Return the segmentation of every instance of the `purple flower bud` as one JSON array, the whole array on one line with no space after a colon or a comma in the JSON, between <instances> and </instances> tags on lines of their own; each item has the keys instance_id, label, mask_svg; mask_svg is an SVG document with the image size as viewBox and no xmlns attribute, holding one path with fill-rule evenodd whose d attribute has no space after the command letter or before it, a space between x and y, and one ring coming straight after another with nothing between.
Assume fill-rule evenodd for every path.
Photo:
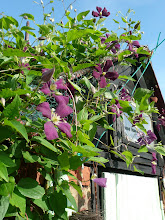
<instances>
[{"instance_id":1,"label":"purple flower bud","mask_svg":"<svg viewBox=\"0 0 165 220\"><path fill-rule=\"evenodd\" d=\"M42 80L45 82L51 81L50 80L55 71L55 67L51 69L42 69Z\"/></svg>"},{"instance_id":2,"label":"purple flower bud","mask_svg":"<svg viewBox=\"0 0 165 220\"><path fill-rule=\"evenodd\" d=\"M93 179L93 181L94 182L100 186L102 187L106 187L107 178L97 178Z\"/></svg>"}]
</instances>

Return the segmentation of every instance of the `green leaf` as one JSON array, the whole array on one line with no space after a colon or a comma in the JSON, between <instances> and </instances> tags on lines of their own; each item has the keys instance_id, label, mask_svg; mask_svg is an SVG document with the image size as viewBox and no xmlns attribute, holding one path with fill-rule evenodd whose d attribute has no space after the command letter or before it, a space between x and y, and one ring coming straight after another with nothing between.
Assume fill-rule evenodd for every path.
<instances>
[{"instance_id":1,"label":"green leaf","mask_svg":"<svg viewBox=\"0 0 165 220\"><path fill-rule=\"evenodd\" d=\"M88 111L86 107L84 107L77 115L77 119L80 123L81 120L87 120L88 118Z\"/></svg>"},{"instance_id":2,"label":"green leaf","mask_svg":"<svg viewBox=\"0 0 165 220\"><path fill-rule=\"evenodd\" d=\"M110 91L106 91L104 94L105 98L110 99L117 98L117 97L114 93Z\"/></svg>"},{"instance_id":3,"label":"green leaf","mask_svg":"<svg viewBox=\"0 0 165 220\"><path fill-rule=\"evenodd\" d=\"M17 27L19 26L19 24L17 20L10 16L7 16L7 17L11 22L11 23Z\"/></svg>"},{"instance_id":4,"label":"green leaf","mask_svg":"<svg viewBox=\"0 0 165 220\"><path fill-rule=\"evenodd\" d=\"M10 204L13 206L15 206L20 209L20 211L24 214L25 214L26 206L26 198L19 192L17 188L15 188L13 193L12 194L12 195L10 199Z\"/></svg>"},{"instance_id":5,"label":"green leaf","mask_svg":"<svg viewBox=\"0 0 165 220\"><path fill-rule=\"evenodd\" d=\"M0 93L0 97L5 98L13 97L17 95L15 94L19 95L23 95L28 93L32 93L32 91L28 90L20 89L13 91L11 89L7 88L6 89L2 89L2 91Z\"/></svg>"},{"instance_id":6,"label":"green leaf","mask_svg":"<svg viewBox=\"0 0 165 220\"><path fill-rule=\"evenodd\" d=\"M55 213L59 216L61 216L65 211L66 206L67 208L67 199L65 195L64 196L61 190L60 192L54 191L55 192L51 193L49 200L49 203L53 211L55 211Z\"/></svg>"},{"instance_id":7,"label":"green leaf","mask_svg":"<svg viewBox=\"0 0 165 220\"><path fill-rule=\"evenodd\" d=\"M132 81L137 81L134 79L130 76L125 75L121 75L117 78L120 79L122 79Z\"/></svg>"},{"instance_id":8,"label":"green leaf","mask_svg":"<svg viewBox=\"0 0 165 220\"><path fill-rule=\"evenodd\" d=\"M3 152L0 152L0 162L2 163L7 167L15 167L16 165L9 156L9 155Z\"/></svg>"},{"instance_id":9,"label":"green leaf","mask_svg":"<svg viewBox=\"0 0 165 220\"><path fill-rule=\"evenodd\" d=\"M89 161L93 161L99 163L104 167L106 166L103 164L109 162L109 160L102 157L91 157L87 160Z\"/></svg>"},{"instance_id":10,"label":"green leaf","mask_svg":"<svg viewBox=\"0 0 165 220\"><path fill-rule=\"evenodd\" d=\"M82 81L81 79L80 82L81 83L86 85L88 89L91 89L91 87L94 87L86 77L83 77Z\"/></svg>"},{"instance_id":11,"label":"green leaf","mask_svg":"<svg viewBox=\"0 0 165 220\"><path fill-rule=\"evenodd\" d=\"M77 16L77 21L79 22L85 18L83 17L85 17L89 14L90 10L87 10L87 11L79 13Z\"/></svg>"},{"instance_id":12,"label":"green leaf","mask_svg":"<svg viewBox=\"0 0 165 220\"><path fill-rule=\"evenodd\" d=\"M3 165L3 163L0 163L0 177L6 181L7 183L9 181L8 174L8 172L6 166Z\"/></svg>"},{"instance_id":13,"label":"green leaf","mask_svg":"<svg viewBox=\"0 0 165 220\"><path fill-rule=\"evenodd\" d=\"M14 189L15 185L15 183L9 183L11 182L7 183L0 184L0 195L4 196L8 196L11 195Z\"/></svg>"},{"instance_id":14,"label":"green leaf","mask_svg":"<svg viewBox=\"0 0 165 220\"><path fill-rule=\"evenodd\" d=\"M43 138L38 136L34 137L31 139L37 142L51 150L55 152L59 152L58 151L55 147L56 146L54 146L49 142Z\"/></svg>"},{"instance_id":15,"label":"green leaf","mask_svg":"<svg viewBox=\"0 0 165 220\"><path fill-rule=\"evenodd\" d=\"M80 156L74 155L76 156L73 156L69 158L70 168L72 170L77 170L79 166L80 167L82 165L83 161L82 161ZM78 152L78 147L74 145L73 146L75 147L72 147L76 150L74 151L73 149L74 152Z\"/></svg>"},{"instance_id":16,"label":"green leaf","mask_svg":"<svg viewBox=\"0 0 165 220\"><path fill-rule=\"evenodd\" d=\"M137 169L134 165L133 168L134 166L134 171L142 174L143 176L144 174L144 172L139 169Z\"/></svg>"},{"instance_id":17,"label":"green leaf","mask_svg":"<svg viewBox=\"0 0 165 220\"><path fill-rule=\"evenodd\" d=\"M5 196L2 196L0 199L0 219L3 220L5 216L9 206L9 198Z\"/></svg>"},{"instance_id":18,"label":"green leaf","mask_svg":"<svg viewBox=\"0 0 165 220\"><path fill-rule=\"evenodd\" d=\"M15 117L19 117L20 113L19 115L19 108L21 104L21 100L17 94L16 95L13 101L8 105L7 106L4 110L3 113L6 118L10 119L14 119Z\"/></svg>"},{"instance_id":19,"label":"green leaf","mask_svg":"<svg viewBox=\"0 0 165 220\"><path fill-rule=\"evenodd\" d=\"M81 89L78 85L74 83L70 80L68 78L69 83L78 91L80 92L78 93L81 93Z\"/></svg>"},{"instance_id":20,"label":"green leaf","mask_svg":"<svg viewBox=\"0 0 165 220\"><path fill-rule=\"evenodd\" d=\"M143 97L146 96L146 99L148 97L149 98L153 93L154 92L148 89L142 88L137 88L134 95L134 99L136 100L140 103Z\"/></svg>"},{"instance_id":21,"label":"green leaf","mask_svg":"<svg viewBox=\"0 0 165 220\"><path fill-rule=\"evenodd\" d=\"M93 122L97 121L104 117L104 115L95 115L93 116L89 119L89 120Z\"/></svg>"},{"instance_id":22,"label":"green leaf","mask_svg":"<svg viewBox=\"0 0 165 220\"><path fill-rule=\"evenodd\" d=\"M77 205L75 199L72 195L68 185L64 184L66 185L60 185L62 186L62 190L65 195L71 203L73 206L76 212L78 211Z\"/></svg>"},{"instance_id":23,"label":"green leaf","mask_svg":"<svg viewBox=\"0 0 165 220\"><path fill-rule=\"evenodd\" d=\"M113 19L114 22L118 24L120 23L116 20L114 19Z\"/></svg>"},{"instance_id":24,"label":"green leaf","mask_svg":"<svg viewBox=\"0 0 165 220\"><path fill-rule=\"evenodd\" d=\"M76 184L76 183L72 181L68 183L70 184L70 185L76 189L80 196L81 198L82 196L82 191L81 187Z\"/></svg>"},{"instance_id":25,"label":"green leaf","mask_svg":"<svg viewBox=\"0 0 165 220\"><path fill-rule=\"evenodd\" d=\"M61 168L62 169L67 171L70 167L69 160L68 152L66 150L64 153L58 156L58 160L60 164Z\"/></svg>"},{"instance_id":26,"label":"green leaf","mask_svg":"<svg viewBox=\"0 0 165 220\"><path fill-rule=\"evenodd\" d=\"M116 33L112 33L105 41L104 43L106 43L117 40L118 38Z\"/></svg>"},{"instance_id":27,"label":"green leaf","mask_svg":"<svg viewBox=\"0 0 165 220\"><path fill-rule=\"evenodd\" d=\"M88 132L88 134L91 142L92 140L93 142L93 138L94 138L97 131L97 126L95 122L91 124L90 122L90 126Z\"/></svg>"},{"instance_id":28,"label":"green leaf","mask_svg":"<svg viewBox=\"0 0 165 220\"><path fill-rule=\"evenodd\" d=\"M0 142L2 142L6 139L10 137L13 132L12 131L8 126L4 126L0 125Z\"/></svg>"},{"instance_id":29,"label":"green leaf","mask_svg":"<svg viewBox=\"0 0 165 220\"><path fill-rule=\"evenodd\" d=\"M81 64L77 64L77 66L73 66L73 73L79 71L77 70L81 70L89 67L91 67L96 65L93 63L85 63Z\"/></svg>"},{"instance_id":30,"label":"green leaf","mask_svg":"<svg viewBox=\"0 0 165 220\"><path fill-rule=\"evenodd\" d=\"M143 49L143 47L139 47L136 52L139 54L151 55L151 53Z\"/></svg>"},{"instance_id":31,"label":"green leaf","mask_svg":"<svg viewBox=\"0 0 165 220\"><path fill-rule=\"evenodd\" d=\"M28 142L29 142L27 133L25 128L24 125L22 125L19 121L13 120L10 121L6 119L4 120L4 124L9 126L13 128L14 129L24 137L27 141Z\"/></svg>"},{"instance_id":32,"label":"green leaf","mask_svg":"<svg viewBox=\"0 0 165 220\"><path fill-rule=\"evenodd\" d=\"M67 42L68 42L78 39L82 37L90 34L91 33L95 33L95 30L90 29L87 29L83 30L71 30L67 32L67 40L66 38ZM100 34L101 36L101 33Z\"/></svg>"},{"instance_id":33,"label":"green leaf","mask_svg":"<svg viewBox=\"0 0 165 220\"><path fill-rule=\"evenodd\" d=\"M127 20L123 17L121 17L121 18L124 23L128 23Z\"/></svg>"},{"instance_id":34,"label":"green leaf","mask_svg":"<svg viewBox=\"0 0 165 220\"><path fill-rule=\"evenodd\" d=\"M39 160L39 156L35 155L32 155L27 151L24 152L23 150L22 154L24 158L27 162L34 163L38 161Z\"/></svg>"},{"instance_id":35,"label":"green leaf","mask_svg":"<svg viewBox=\"0 0 165 220\"><path fill-rule=\"evenodd\" d=\"M82 143L84 143L92 147L96 147L95 146L89 139L88 141L89 137L89 136L79 130L77 133L79 141Z\"/></svg>"},{"instance_id":36,"label":"green leaf","mask_svg":"<svg viewBox=\"0 0 165 220\"><path fill-rule=\"evenodd\" d=\"M18 189L20 193L26 197L35 199L39 199L43 197L42 196L46 193L45 192L44 188L37 184L39 183L33 179L29 178L22 178L18 183Z\"/></svg>"},{"instance_id":37,"label":"green leaf","mask_svg":"<svg viewBox=\"0 0 165 220\"><path fill-rule=\"evenodd\" d=\"M43 210L44 212L49 210L49 206L48 205L46 196L44 196L40 199L37 199L33 200L34 205L35 204Z\"/></svg>"},{"instance_id":38,"label":"green leaf","mask_svg":"<svg viewBox=\"0 0 165 220\"><path fill-rule=\"evenodd\" d=\"M145 146L141 146L139 150L138 151L139 153L146 152L144 153L148 152L148 148Z\"/></svg>"},{"instance_id":39,"label":"green leaf","mask_svg":"<svg viewBox=\"0 0 165 220\"><path fill-rule=\"evenodd\" d=\"M34 22L34 16L30 14L26 13L19 15L22 17L27 16L29 20L33 20Z\"/></svg>"},{"instance_id":40,"label":"green leaf","mask_svg":"<svg viewBox=\"0 0 165 220\"><path fill-rule=\"evenodd\" d=\"M129 151L125 151L121 154L125 156L126 160L127 167L129 167L129 166L133 161L133 156L131 152Z\"/></svg>"},{"instance_id":41,"label":"green leaf","mask_svg":"<svg viewBox=\"0 0 165 220\"><path fill-rule=\"evenodd\" d=\"M36 30L33 28L28 26L24 26L22 28L21 26L21 31L24 30L22 31L32 30Z\"/></svg>"},{"instance_id":42,"label":"green leaf","mask_svg":"<svg viewBox=\"0 0 165 220\"><path fill-rule=\"evenodd\" d=\"M94 98L99 96L105 93L106 89L107 88L102 88L100 89L99 90L99 91L95 93L93 97L94 97Z\"/></svg>"},{"instance_id":43,"label":"green leaf","mask_svg":"<svg viewBox=\"0 0 165 220\"><path fill-rule=\"evenodd\" d=\"M25 57L32 57L32 55L31 54L27 52L23 52L22 50L16 49L8 48L4 50L3 51L3 55L9 57L10 56Z\"/></svg>"},{"instance_id":44,"label":"green leaf","mask_svg":"<svg viewBox=\"0 0 165 220\"><path fill-rule=\"evenodd\" d=\"M35 33L32 32L28 30L26 30L26 32L36 38L36 37Z\"/></svg>"},{"instance_id":45,"label":"green leaf","mask_svg":"<svg viewBox=\"0 0 165 220\"><path fill-rule=\"evenodd\" d=\"M127 50L125 50L119 54L118 55L118 61L121 62L124 58L126 55L130 55L131 53L131 51Z\"/></svg>"},{"instance_id":46,"label":"green leaf","mask_svg":"<svg viewBox=\"0 0 165 220\"><path fill-rule=\"evenodd\" d=\"M102 18L97 21L96 25L98 25L105 21L106 19L107 18Z\"/></svg>"},{"instance_id":47,"label":"green leaf","mask_svg":"<svg viewBox=\"0 0 165 220\"><path fill-rule=\"evenodd\" d=\"M155 151L164 156L165 156L165 148L162 146L158 146L154 148Z\"/></svg>"}]
</instances>

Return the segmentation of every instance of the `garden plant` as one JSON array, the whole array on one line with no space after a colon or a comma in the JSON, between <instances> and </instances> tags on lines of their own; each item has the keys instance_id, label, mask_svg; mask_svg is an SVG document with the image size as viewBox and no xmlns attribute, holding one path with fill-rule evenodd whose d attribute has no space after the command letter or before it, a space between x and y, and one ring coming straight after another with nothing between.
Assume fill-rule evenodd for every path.
<instances>
[{"instance_id":1,"label":"garden plant","mask_svg":"<svg viewBox=\"0 0 165 220\"><path fill-rule=\"evenodd\" d=\"M68 181L65 176L70 176L71 180L75 178L70 172L78 169L83 163L94 162L106 166L108 160L98 155L103 151L93 144L93 140L102 141L95 136L98 126L108 130L114 130L113 125L108 123L108 116L115 122L118 117L122 119L124 114L140 134L138 141L140 148L140 152L147 152L149 144L157 139L156 135L150 130L146 130L144 126L147 122L143 116L145 112L149 117L153 113L159 114L157 123L158 130L165 126L165 111L160 112L154 106L155 102L149 102L154 91L138 87L131 95L124 86L111 90L116 79L122 80L124 85L130 80L135 81L134 77L123 75L119 75L117 65L135 66L137 69L141 67L146 68L152 57L153 52L139 44L143 33L140 29L140 21L133 21L131 17L134 12L130 9L125 16L118 12L118 20L112 20L116 23L117 31L109 30L103 26L103 22L111 16L109 9L98 7L91 12L87 11L79 13L75 10L75 17L70 16L72 5L66 10L62 20L58 23L54 21L54 1L49 1L53 8L49 14L45 12L46 8L43 1L36 2L43 10L43 24L35 24L35 16L27 13L21 14L22 20L20 24L15 18L2 13L0 20L0 219L68 219L66 208L70 208L77 212L76 202L70 191L70 186L74 187L81 196L81 187L73 181ZM128 167L133 167L135 172L141 172L134 163L135 156L126 148L124 152L119 152L120 146L114 146L113 139L111 135L111 144L107 146L110 152L118 156L125 161ZM165 155L165 150L161 143L156 143L152 149L153 153L152 172L156 174L156 152ZM106 179L95 178L94 181L102 187L106 187ZM25 24L27 20L36 25L35 29ZM25 38L25 32L30 35L30 40ZM136 109L132 108L131 102L136 103Z\"/></svg>"}]
</instances>

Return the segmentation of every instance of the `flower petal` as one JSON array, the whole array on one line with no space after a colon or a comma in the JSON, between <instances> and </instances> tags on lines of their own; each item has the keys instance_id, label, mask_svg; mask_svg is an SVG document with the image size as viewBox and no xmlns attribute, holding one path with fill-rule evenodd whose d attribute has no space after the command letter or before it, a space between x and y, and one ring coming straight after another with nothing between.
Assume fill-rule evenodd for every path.
<instances>
[{"instance_id":1,"label":"flower petal","mask_svg":"<svg viewBox=\"0 0 165 220\"><path fill-rule=\"evenodd\" d=\"M53 95L55 98L57 103L59 104L63 103L67 105L69 101L69 97L64 96L60 95L56 96L58 95Z\"/></svg>"},{"instance_id":2,"label":"flower petal","mask_svg":"<svg viewBox=\"0 0 165 220\"><path fill-rule=\"evenodd\" d=\"M55 67L51 69L42 69L42 80L45 82L51 81L50 80L55 71Z\"/></svg>"},{"instance_id":3,"label":"flower petal","mask_svg":"<svg viewBox=\"0 0 165 220\"><path fill-rule=\"evenodd\" d=\"M95 68L101 75L102 73L102 71L101 64L97 64L97 66L95 66Z\"/></svg>"},{"instance_id":4,"label":"flower petal","mask_svg":"<svg viewBox=\"0 0 165 220\"><path fill-rule=\"evenodd\" d=\"M41 89L40 90L46 95L50 94L51 92L50 87L49 89L48 83L44 83Z\"/></svg>"},{"instance_id":5,"label":"flower petal","mask_svg":"<svg viewBox=\"0 0 165 220\"><path fill-rule=\"evenodd\" d=\"M139 41L134 41L133 40L132 45L138 48L140 47L140 45Z\"/></svg>"},{"instance_id":6,"label":"flower petal","mask_svg":"<svg viewBox=\"0 0 165 220\"><path fill-rule=\"evenodd\" d=\"M107 72L109 69L109 68L113 66L113 64L112 60L107 60L104 66L103 71L103 72Z\"/></svg>"},{"instance_id":7,"label":"flower petal","mask_svg":"<svg viewBox=\"0 0 165 220\"><path fill-rule=\"evenodd\" d=\"M107 38L105 37L100 37L102 45L104 43Z\"/></svg>"},{"instance_id":8,"label":"flower petal","mask_svg":"<svg viewBox=\"0 0 165 220\"><path fill-rule=\"evenodd\" d=\"M43 116L48 118L51 119L51 110L48 102L44 102L40 104L36 107L36 110L40 111L40 113L41 111Z\"/></svg>"},{"instance_id":9,"label":"flower petal","mask_svg":"<svg viewBox=\"0 0 165 220\"><path fill-rule=\"evenodd\" d=\"M102 15L106 17L108 17L110 15L110 11L109 13L105 7L104 8L102 12Z\"/></svg>"},{"instance_id":10,"label":"flower petal","mask_svg":"<svg viewBox=\"0 0 165 220\"><path fill-rule=\"evenodd\" d=\"M152 170L152 174L156 174L156 164L155 166L152 162L151 164Z\"/></svg>"},{"instance_id":11,"label":"flower petal","mask_svg":"<svg viewBox=\"0 0 165 220\"><path fill-rule=\"evenodd\" d=\"M101 88L105 88L107 86L106 79L103 75L100 79L99 84Z\"/></svg>"},{"instance_id":12,"label":"flower petal","mask_svg":"<svg viewBox=\"0 0 165 220\"><path fill-rule=\"evenodd\" d=\"M100 79L100 77L102 73L96 72L94 69L93 74L93 75L96 79Z\"/></svg>"},{"instance_id":13,"label":"flower petal","mask_svg":"<svg viewBox=\"0 0 165 220\"><path fill-rule=\"evenodd\" d=\"M95 17L99 17L99 14L97 12L93 11L92 10L92 15Z\"/></svg>"},{"instance_id":14,"label":"flower petal","mask_svg":"<svg viewBox=\"0 0 165 220\"><path fill-rule=\"evenodd\" d=\"M102 8L97 6L96 8L99 14L102 10Z\"/></svg>"},{"instance_id":15,"label":"flower petal","mask_svg":"<svg viewBox=\"0 0 165 220\"><path fill-rule=\"evenodd\" d=\"M63 80L64 79L60 79L56 81L55 84L57 89L62 89L67 90L67 88L64 83Z\"/></svg>"},{"instance_id":16,"label":"flower petal","mask_svg":"<svg viewBox=\"0 0 165 220\"><path fill-rule=\"evenodd\" d=\"M107 178L96 178L92 180L97 184L102 187L106 187Z\"/></svg>"},{"instance_id":17,"label":"flower petal","mask_svg":"<svg viewBox=\"0 0 165 220\"><path fill-rule=\"evenodd\" d=\"M107 78L114 81L115 80L119 77L119 74L115 71L111 72L107 72L105 76Z\"/></svg>"},{"instance_id":18,"label":"flower petal","mask_svg":"<svg viewBox=\"0 0 165 220\"><path fill-rule=\"evenodd\" d=\"M57 127L70 138L72 137L71 131L71 127L70 124L69 124L65 122L62 122L58 124Z\"/></svg>"},{"instance_id":19,"label":"flower petal","mask_svg":"<svg viewBox=\"0 0 165 220\"><path fill-rule=\"evenodd\" d=\"M66 105L63 101L63 103L60 103L56 109L55 113L56 112L61 118L63 118L67 116L73 112L73 110L70 106Z\"/></svg>"},{"instance_id":20,"label":"flower petal","mask_svg":"<svg viewBox=\"0 0 165 220\"><path fill-rule=\"evenodd\" d=\"M44 131L46 135L47 140L53 140L58 138L58 134L56 129L53 123L54 122L49 121L45 123L44 126Z\"/></svg>"}]
</instances>

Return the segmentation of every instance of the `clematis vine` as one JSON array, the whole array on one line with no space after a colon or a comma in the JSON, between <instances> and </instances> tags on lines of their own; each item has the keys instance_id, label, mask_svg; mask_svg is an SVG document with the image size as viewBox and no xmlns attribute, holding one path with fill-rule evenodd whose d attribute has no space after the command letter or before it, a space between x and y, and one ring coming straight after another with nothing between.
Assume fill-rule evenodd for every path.
<instances>
[{"instance_id":1,"label":"clematis vine","mask_svg":"<svg viewBox=\"0 0 165 220\"><path fill-rule=\"evenodd\" d=\"M140 135L141 137L136 141L138 142L140 146L142 146L150 144L155 140L157 140L157 138L155 134L150 130L149 131L148 129L147 134L146 136L145 134L141 132Z\"/></svg>"},{"instance_id":2,"label":"clematis vine","mask_svg":"<svg viewBox=\"0 0 165 220\"><path fill-rule=\"evenodd\" d=\"M109 68L113 66L113 64L112 60L107 60L102 70L101 65L102 64L97 64L97 66L95 66L95 68L97 71L94 70L93 72L93 76L97 79L99 80L99 84L101 88L105 88L107 86L106 79L109 79L114 81L115 80L119 77L119 74L115 71L108 72Z\"/></svg>"},{"instance_id":3,"label":"clematis vine","mask_svg":"<svg viewBox=\"0 0 165 220\"><path fill-rule=\"evenodd\" d=\"M99 17L102 18L103 16L108 17L110 15L110 11L109 13L105 7L104 8L103 10L101 7L96 7L97 13L96 11L92 11L92 15L95 17Z\"/></svg>"},{"instance_id":4,"label":"clematis vine","mask_svg":"<svg viewBox=\"0 0 165 220\"><path fill-rule=\"evenodd\" d=\"M123 112L119 109L123 109L122 108L120 105L119 101L117 100L115 100L115 104L114 104L109 108L111 108L111 112L115 113L113 116L113 123L116 119L116 117L119 118L117 117L121 117L120 116Z\"/></svg>"},{"instance_id":5,"label":"clematis vine","mask_svg":"<svg viewBox=\"0 0 165 220\"><path fill-rule=\"evenodd\" d=\"M152 170L152 174L156 174L156 172L157 160L156 153L154 152L152 152L152 160L151 164Z\"/></svg>"},{"instance_id":6,"label":"clematis vine","mask_svg":"<svg viewBox=\"0 0 165 220\"><path fill-rule=\"evenodd\" d=\"M47 140L51 140L56 139L59 137L58 134L56 127L64 133L70 138L72 137L70 124L68 124L64 118L65 117L72 113L69 106L67 106L66 101L64 97L60 97L58 101L59 103L59 104L56 110L52 108L51 110L48 102L44 102L40 104L36 107L37 110L41 112L43 116L49 119L44 125L44 131L46 135Z\"/></svg>"}]
</instances>

